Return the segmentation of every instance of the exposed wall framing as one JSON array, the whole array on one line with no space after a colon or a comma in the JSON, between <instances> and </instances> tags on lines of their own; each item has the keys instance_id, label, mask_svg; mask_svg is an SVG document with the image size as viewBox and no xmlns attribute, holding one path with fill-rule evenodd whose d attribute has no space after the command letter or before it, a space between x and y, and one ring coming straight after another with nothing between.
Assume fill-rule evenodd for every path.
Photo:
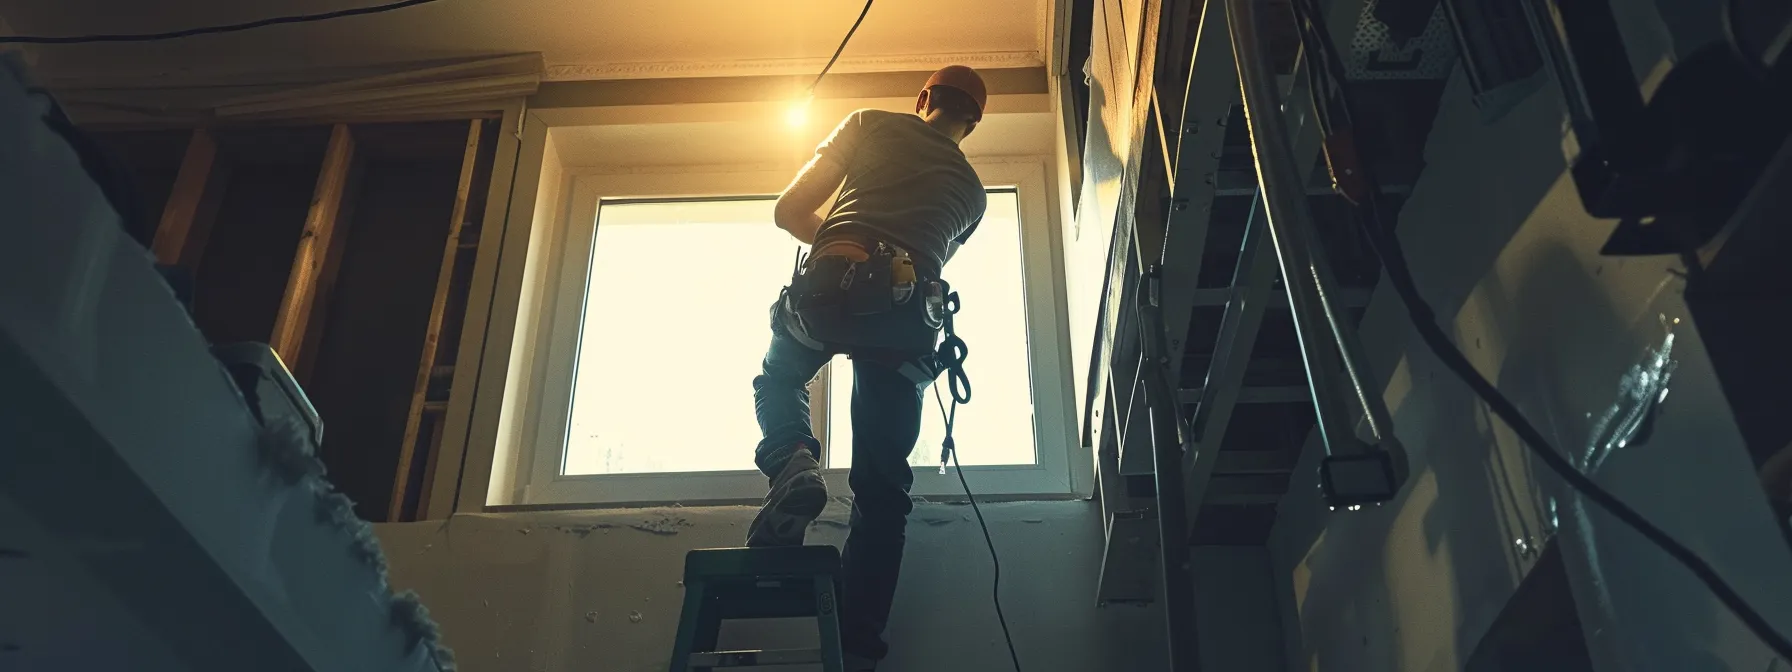
<instances>
[{"instance_id":1,"label":"exposed wall framing","mask_svg":"<svg viewBox=\"0 0 1792 672\"><path fill-rule=\"evenodd\" d=\"M412 520L424 510L451 389L472 379L454 374L497 143L495 114L468 114L452 120L321 123L296 121L163 129L89 128L133 180L141 220L129 227L162 265L176 268L190 294L194 321L210 342L262 341L271 344L302 384L326 423L321 455L335 485L356 502L358 514L369 520Z\"/></svg>"},{"instance_id":2,"label":"exposed wall framing","mask_svg":"<svg viewBox=\"0 0 1792 672\"><path fill-rule=\"evenodd\" d=\"M484 213L484 190L473 188L489 181L491 165L490 137L496 132L486 130L487 122L476 120L469 123L447 239L443 251L408 412L388 514L390 520L414 519L419 511L427 510L427 484L433 480L433 467L448 404L448 392L454 377L454 354L465 313L464 306L471 277L472 261L478 250L480 227L476 213Z\"/></svg>"}]
</instances>

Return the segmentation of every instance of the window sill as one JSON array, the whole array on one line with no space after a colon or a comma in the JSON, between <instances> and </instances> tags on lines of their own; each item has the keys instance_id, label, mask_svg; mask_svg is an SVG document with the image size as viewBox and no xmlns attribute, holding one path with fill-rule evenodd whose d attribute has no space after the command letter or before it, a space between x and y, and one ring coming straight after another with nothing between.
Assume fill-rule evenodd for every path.
<instances>
[{"instance_id":1,"label":"window sill","mask_svg":"<svg viewBox=\"0 0 1792 672\"><path fill-rule=\"evenodd\" d=\"M510 513L667 508L684 508L750 506L757 507L763 503L762 499L731 498L726 499L567 503L491 505L485 507L483 513ZM976 504L985 504L1025 502L1088 501L1090 497L1067 493L976 495ZM954 496L914 496L916 503L964 505L970 500L962 494ZM851 494L834 497L838 500L851 501Z\"/></svg>"},{"instance_id":2,"label":"window sill","mask_svg":"<svg viewBox=\"0 0 1792 672\"><path fill-rule=\"evenodd\" d=\"M767 479L758 471L737 471L561 476L548 482L526 487L522 501L507 506L607 505L642 506L649 502L690 504L694 502L759 503L767 490ZM1040 466L966 466L965 473L978 500L1002 498L1075 498L1075 493L1064 471ZM930 501L964 497L962 485L955 470L939 475L937 468L915 467L911 495ZM846 469L823 469L833 495L839 497L852 495Z\"/></svg>"}]
</instances>

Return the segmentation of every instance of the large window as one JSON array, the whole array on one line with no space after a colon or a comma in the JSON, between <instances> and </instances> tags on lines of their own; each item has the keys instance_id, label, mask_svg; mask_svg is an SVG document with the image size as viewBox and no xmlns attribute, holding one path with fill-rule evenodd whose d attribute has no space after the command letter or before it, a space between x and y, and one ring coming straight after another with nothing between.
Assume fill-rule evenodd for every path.
<instances>
[{"instance_id":1,"label":"large window","mask_svg":"<svg viewBox=\"0 0 1792 672\"><path fill-rule=\"evenodd\" d=\"M750 385L769 340L769 307L788 280L800 245L771 224L772 199L624 202L603 204L599 210L562 474L577 475L744 470L754 469L752 448L759 436ZM987 213L972 241L951 262L947 276L967 307L955 320L960 336L977 344L965 367L972 378L975 404L954 420L963 465L1028 465L1036 463L1018 208L1014 191L991 192ZM842 356L825 369L827 397L813 415L822 429L829 467L850 468L852 367ZM910 460L916 466L937 465L945 423L939 405L930 395L924 410L923 434Z\"/></svg>"},{"instance_id":2,"label":"large window","mask_svg":"<svg viewBox=\"0 0 1792 672\"><path fill-rule=\"evenodd\" d=\"M948 265L944 275L961 298L963 309L955 318L956 330L970 351L964 367L972 385L972 404L962 407L954 419L954 435L961 465L1030 465L1036 463L1032 391L1028 357L1028 336L1019 209L1016 192L1008 190L990 192L985 218L970 240ZM850 363L841 359L829 366L826 437L829 467L850 467L851 424L849 414L853 378ZM936 391L928 393L924 406L922 435L909 459L913 466L938 466L944 434L944 413L951 413L951 395L942 375Z\"/></svg>"},{"instance_id":3,"label":"large window","mask_svg":"<svg viewBox=\"0 0 1792 672\"><path fill-rule=\"evenodd\" d=\"M766 491L752 458L761 434L754 412L753 384L770 338L771 309L802 247L772 223L773 193L790 176L780 173L584 176L577 178L554 246L551 295L536 323L545 329L538 377L528 393L539 419L520 416L520 504L757 499ZM954 432L967 476L979 495L1069 495L1089 482L1071 465L1088 463L1072 446L1074 433L1061 274L1042 166L1027 163L975 165L990 186L988 210L977 232L946 268L946 277L964 300L956 327L971 349L965 366L975 388L972 402L958 410ZM850 494L843 472L851 466L851 362L842 356L823 369L811 384L813 425L825 448L829 481L836 494ZM922 434L910 459L917 468L914 494L939 497L961 493L956 475L937 473L944 418L929 391ZM942 377L941 398L951 405Z\"/></svg>"},{"instance_id":4,"label":"large window","mask_svg":"<svg viewBox=\"0 0 1792 672\"><path fill-rule=\"evenodd\" d=\"M799 244L770 223L774 200L761 198L748 200L611 203L602 205L598 217L562 474L573 475L741 470L754 468L752 448L759 433L750 392L769 338L769 308L788 279Z\"/></svg>"}]
</instances>

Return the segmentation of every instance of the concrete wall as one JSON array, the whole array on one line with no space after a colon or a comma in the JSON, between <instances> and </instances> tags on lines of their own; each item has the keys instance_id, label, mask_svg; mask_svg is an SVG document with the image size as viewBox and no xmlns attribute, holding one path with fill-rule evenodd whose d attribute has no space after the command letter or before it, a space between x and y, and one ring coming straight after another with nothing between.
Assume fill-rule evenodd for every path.
<instances>
[{"instance_id":1,"label":"concrete wall","mask_svg":"<svg viewBox=\"0 0 1792 672\"><path fill-rule=\"evenodd\" d=\"M1792 560L1778 534L1684 304L1674 259L1601 257L1597 252L1614 223L1587 218L1564 171L1562 103L1552 81L1494 124L1482 123L1460 71L1451 81L1427 148L1428 167L1401 216L1399 230L1421 289L1467 355L1559 449L1583 459L1628 370L1672 342L1672 393L1658 407L1653 434L1615 445L1591 471L1608 489L1706 558L1783 631L1792 629ZM1310 442L1270 544L1279 574L1291 590L1282 596L1291 670L1427 672L1460 669L1545 542L1561 544L1595 667L1601 670L1767 670L1772 656L1688 572L1603 512L1586 509L1422 346L1390 289L1378 289L1360 331L1370 369L1381 377L1399 438L1411 454L1413 477L1399 499L1382 508L1355 514L1329 514L1316 498L1315 469L1320 450ZM1647 3L1624 3L1624 25L1658 27L1626 34L1639 73L1649 72L1691 41L1668 33ZM1686 11L1696 3L1662 1Z\"/></svg>"},{"instance_id":2,"label":"concrete wall","mask_svg":"<svg viewBox=\"0 0 1792 672\"><path fill-rule=\"evenodd\" d=\"M466 515L447 520L375 526L390 563L393 586L418 590L465 671L590 672L663 672L668 661L682 598L682 556L690 549L739 545L755 509L743 506ZM1161 669L1162 615L1151 607L1094 605L1101 553L1098 504L1076 501L986 504L982 507L1003 564L1002 603L1024 667L1030 672L1138 671ZM993 577L987 549L970 506L920 503L911 519L906 564L888 634L894 651L881 671L941 672L1008 669L1007 652L988 596ZM794 621L723 630L722 646L746 648L813 645L812 627ZM810 531L810 543L840 544L845 534L846 510L834 503Z\"/></svg>"}]
</instances>

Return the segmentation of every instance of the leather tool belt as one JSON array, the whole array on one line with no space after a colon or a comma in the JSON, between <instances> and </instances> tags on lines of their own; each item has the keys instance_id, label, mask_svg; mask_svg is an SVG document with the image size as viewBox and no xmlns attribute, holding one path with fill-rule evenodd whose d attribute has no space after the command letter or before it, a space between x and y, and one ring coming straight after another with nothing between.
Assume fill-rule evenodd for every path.
<instances>
[{"instance_id":1,"label":"leather tool belt","mask_svg":"<svg viewBox=\"0 0 1792 672\"><path fill-rule=\"evenodd\" d=\"M909 252L891 244L881 242L868 246L869 259L857 262L843 255L829 254L812 257L799 264L778 304L783 324L796 340L813 349L846 354L869 350L919 355L934 352L944 320L944 302L948 289L943 280L917 277Z\"/></svg>"}]
</instances>

